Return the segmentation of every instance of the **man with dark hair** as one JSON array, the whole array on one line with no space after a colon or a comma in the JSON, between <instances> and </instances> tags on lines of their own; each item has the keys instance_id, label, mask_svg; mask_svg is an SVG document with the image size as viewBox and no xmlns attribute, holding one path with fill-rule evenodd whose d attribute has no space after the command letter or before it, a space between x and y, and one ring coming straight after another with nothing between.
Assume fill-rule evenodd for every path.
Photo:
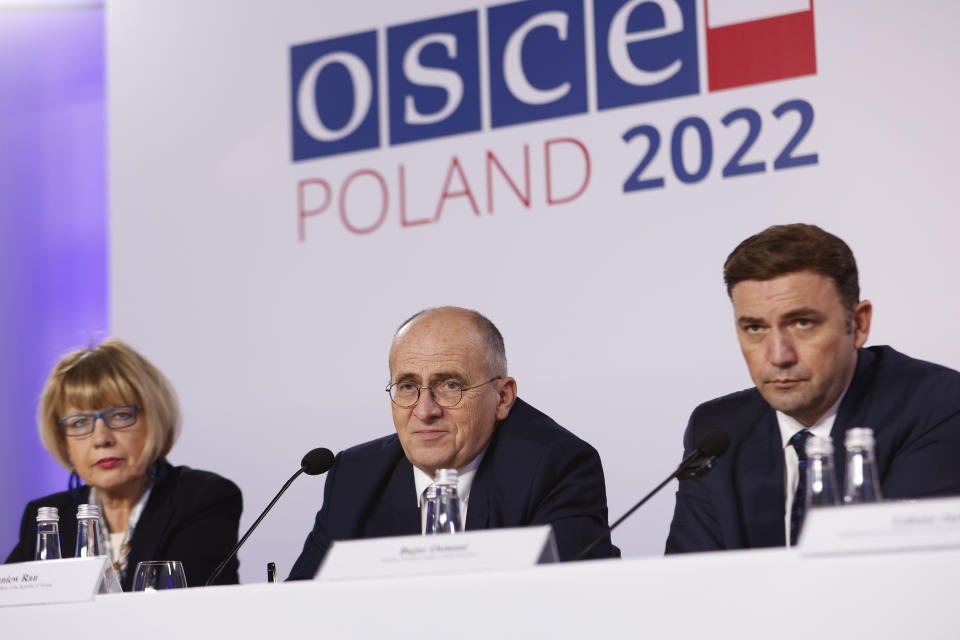
<instances>
[{"instance_id":1,"label":"man with dark hair","mask_svg":"<svg viewBox=\"0 0 960 640\"><path fill-rule=\"evenodd\" d=\"M595 449L517 397L517 381L508 375L502 336L492 322L475 311L452 307L425 310L408 319L396 332L389 354L390 382L388 386L396 433L346 450L338 454L326 480L323 505L289 578L312 579L333 540L419 534L422 530L426 492L438 469L457 469L461 511L466 530L552 524L561 560L570 559L608 527L605 486L600 458ZM588 557L613 557L620 554L607 538Z\"/></svg>"},{"instance_id":2,"label":"man with dark hair","mask_svg":"<svg viewBox=\"0 0 960 640\"><path fill-rule=\"evenodd\" d=\"M841 239L813 225L795 224L772 227L743 241L728 257L723 271L733 308L740 346L755 387L707 402L692 412L683 443L688 454L702 434L718 428L729 432L732 446L707 477L680 482L666 553L794 545L800 522L790 520L799 478L799 456L804 455L802 443L810 436L832 439L841 478L845 456L844 435L849 427L873 428L880 481L884 498L916 498L960 494L960 378L956 371L908 357L886 346L865 347L872 317L872 303L859 299L858 270L851 250Z\"/></svg>"}]
</instances>

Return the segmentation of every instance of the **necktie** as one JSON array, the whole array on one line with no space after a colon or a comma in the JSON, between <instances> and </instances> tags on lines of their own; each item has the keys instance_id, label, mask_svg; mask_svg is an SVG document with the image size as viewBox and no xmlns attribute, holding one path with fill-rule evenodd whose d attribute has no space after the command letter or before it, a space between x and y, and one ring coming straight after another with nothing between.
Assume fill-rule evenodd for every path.
<instances>
[{"instance_id":1,"label":"necktie","mask_svg":"<svg viewBox=\"0 0 960 640\"><path fill-rule=\"evenodd\" d=\"M808 462L805 445L808 439L812 435L806 428L794 434L789 443L796 450L798 457L798 482L792 505L790 523L790 546L796 545L797 539L802 526L805 513L805 506L807 475L806 471Z\"/></svg>"}]
</instances>

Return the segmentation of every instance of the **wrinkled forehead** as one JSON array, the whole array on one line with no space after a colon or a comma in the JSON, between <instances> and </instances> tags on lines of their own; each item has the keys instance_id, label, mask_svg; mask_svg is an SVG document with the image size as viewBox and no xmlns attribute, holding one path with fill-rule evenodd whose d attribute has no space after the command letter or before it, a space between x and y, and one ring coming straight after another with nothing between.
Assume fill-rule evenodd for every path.
<instances>
[{"instance_id":1,"label":"wrinkled forehead","mask_svg":"<svg viewBox=\"0 0 960 640\"><path fill-rule=\"evenodd\" d=\"M390 375L413 373L422 374L439 370L455 370L465 373L469 373L483 366L487 348L484 340L479 331L471 321L454 316L431 318L405 326L397 334L392 342L389 357Z\"/></svg>"}]
</instances>

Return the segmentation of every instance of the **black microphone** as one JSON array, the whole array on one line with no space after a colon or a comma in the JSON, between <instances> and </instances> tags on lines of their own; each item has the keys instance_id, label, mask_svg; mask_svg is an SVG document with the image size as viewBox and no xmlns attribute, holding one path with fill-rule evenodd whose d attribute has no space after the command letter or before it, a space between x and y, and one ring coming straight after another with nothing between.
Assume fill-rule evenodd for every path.
<instances>
[{"instance_id":1,"label":"black microphone","mask_svg":"<svg viewBox=\"0 0 960 640\"><path fill-rule=\"evenodd\" d=\"M674 478L682 480L700 477L709 472L713 467L714 461L728 449L730 442L729 435L723 430L713 430L703 435L697 442L693 452L681 461L676 470L608 528L606 532L594 540L576 555L572 560L580 560L599 543L609 536L612 531Z\"/></svg>"},{"instance_id":2,"label":"black microphone","mask_svg":"<svg viewBox=\"0 0 960 640\"><path fill-rule=\"evenodd\" d=\"M329 449L320 447L309 451L303 458L301 462L301 468L288 483L288 484L294 480L301 471L309 475L318 475L324 473L330 469L334 461L334 455Z\"/></svg>"},{"instance_id":3,"label":"black microphone","mask_svg":"<svg viewBox=\"0 0 960 640\"><path fill-rule=\"evenodd\" d=\"M713 430L703 435L696 443L694 452L680 463L674 475L680 480L691 479L703 476L711 470L714 462L720 456L728 449L730 442L729 435L723 430Z\"/></svg>"},{"instance_id":4,"label":"black microphone","mask_svg":"<svg viewBox=\"0 0 960 640\"><path fill-rule=\"evenodd\" d=\"M211 575L204 586L210 586L219 576L247 539L282 495L299 475L303 473L310 475L319 475L329 470L334 461L334 454L327 448L315 448L307 453L302 459L300 469L287 481L253 524Z\"/></svg>"}]
</instances>

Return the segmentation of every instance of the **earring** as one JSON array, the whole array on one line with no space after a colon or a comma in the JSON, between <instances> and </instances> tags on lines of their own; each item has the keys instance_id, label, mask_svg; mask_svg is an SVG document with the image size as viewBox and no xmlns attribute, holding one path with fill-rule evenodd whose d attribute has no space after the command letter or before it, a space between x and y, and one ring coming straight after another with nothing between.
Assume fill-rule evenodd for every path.
<instances>
[{"instance_id":1,"label":"earring","mask_svg":"<svg viewBox=\"0 0 960 640\"><path fill-rule=\"evenodd\" d=\"M163 463L162 459L157 458L147 469L147 475L151 484L157 484L163 481L166 475L166 468Z\"/></svg>"},{"instance_id":2,"label":"earring","mask_svg":"<svg viewBox=\"0 0 960 640\"><path fill-rule=\"evenodd\" d=\"M81 487L83 486L81 479L77 473L75 468L72 468L68 483L68 490L71 496L75 499L77 498Z\"/></svg>"}]
</instances>

